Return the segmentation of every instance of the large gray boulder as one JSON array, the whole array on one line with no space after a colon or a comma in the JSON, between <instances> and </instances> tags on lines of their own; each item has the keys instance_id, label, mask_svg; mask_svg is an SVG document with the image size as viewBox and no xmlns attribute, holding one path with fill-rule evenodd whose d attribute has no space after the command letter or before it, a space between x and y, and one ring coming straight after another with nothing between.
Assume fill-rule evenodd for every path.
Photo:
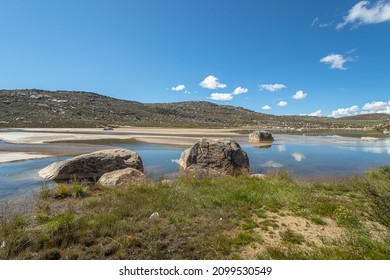
<instances>
[{"instance_id":1,"label":"large gray boulder","mask_svg":"<svg viewBox=\"0 0 390 280\"><path fill-rule=\"evenodd\" d=\"M144 174L140 171L133 168L127 168L125 169L117 170L103 174L100 178L98 182L100 184L104 186L118 187L129 184L140 184L144 182L145 182L146 178Z\"/></svg>"},{"instance_id":2,"label":"large gray boulder","mask_svg":"<svg viewBox=\"0 0 390 280\"><path fill-rule=\"evenodd\" d=\"M182 153L179 162L179 164L183 170L187 173L201 175L211 176L232 175L245 174L249 172L249 160L246 152L242 150L238 143L230 139L224 139L202 138L196 142L193 146Z\"/></svg>"},{"instance_id":3,"label":"large gray boulder","mask_svg":"<svg viewBox=\"0 0 390 280\"><path fill-rule=\"evenodd\" d=\"M104 150L82 155L59 162L55 162L48 166L42 169L38 172L39 176L48 180L59 180L82 179L94 180L95 181L105 173L130 167L138 170L142 172L144 171L142 160L138 153L124 149L110 149L108 150Z\"/></svg>"},{"instance_id":4,"label":"large gray boulder","mask_svg":"<svg viewBox=\"0 0 390 280\"><path fill-rule=\"evenodd\" d=\"M249 134L249 142L273 142L274 140L274 139L271 133L264 131L255 131Z\"/></svg>"}]
</instances>

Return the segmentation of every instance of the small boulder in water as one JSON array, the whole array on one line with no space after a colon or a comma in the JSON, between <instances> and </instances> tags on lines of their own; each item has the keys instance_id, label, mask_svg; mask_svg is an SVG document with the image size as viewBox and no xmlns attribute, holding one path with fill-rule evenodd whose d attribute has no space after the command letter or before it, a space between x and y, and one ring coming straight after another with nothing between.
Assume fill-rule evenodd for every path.
<instances>
[{"instance_id":1,"label":"small boulder in water","mask_svg":"<svg viewBox=\"0 0 390 280\"><path fill-rule=\"evenodd\" d=\"M249 134L249 142L273 142L274 140L274 139L271 133L264 131L255 131Z\"/></svg>"}]
</instances>

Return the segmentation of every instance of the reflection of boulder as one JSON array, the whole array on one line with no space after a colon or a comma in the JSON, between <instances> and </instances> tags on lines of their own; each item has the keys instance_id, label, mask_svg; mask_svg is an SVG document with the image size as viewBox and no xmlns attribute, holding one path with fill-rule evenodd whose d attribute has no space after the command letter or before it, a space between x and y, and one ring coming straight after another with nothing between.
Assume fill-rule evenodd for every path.
<instances>
[{"instance_id":1,"label":"reflection of boulder","mask_svg":"<svg viewBox=\"0 0 390 280\"><path fill-rule=\"evenodd\" d=\"M272 147L272 143L253 143L255 142L251 143L252 142L248 143L253 147L255 148L262 149L270 149Z\"/></svg>"},{"instance_id":2,"label":"reflection of boulder","mask_svg":"<svg viewBox=\"0 0 390 280\"><path fill-rule=\"evenodd\" d=\"M82 155L59 162L55 162L39 171L38 173L42 178L52 180L88 179L92 180L96 180L101 177L105 173L116 170L123 169L130 167L144 172L143 164L140 155L130 150L122 149L110 149L108 150L104 150Z\"/></svg>"},{"instance_id":3,"label":"reflection of boulder","mask_svg":"<svg viewBox=\"0 0 390 280\"><path fill-rule=\"evenodd\" d=\"M146 177L145 176L142 172L133 168L127 168L125 169L117 170L106 173L101 176L98 182L99 183L104 186L120 187L120 186L128 184L139 184L145 182Z\"/></svg>"},{"instance_id":4,"label":"reflection of boulder","mask_svg":"<svg viewBox=\"0 0 390 280\"><path fill-rule=\"evenodd\" d=\"M202 138L196 142L193 146L182 153L179 164L187 173L194 173L198 175L230 175L245 174L249 172L249 160L246 152L242 150L239 144L233 140L229 139L222 139Z\"/></svg>"},{"instance_id":5,"label":"reflection of boulder","mask_svg":"<svg viewBox=\"0 0 390 280\"><path fill-rule=\"evenodd\" d=\"M274 139L271 133L264 131L255 131L249 134L249 142L273 142L274 140Z\"/></svg>"}]
</instances>

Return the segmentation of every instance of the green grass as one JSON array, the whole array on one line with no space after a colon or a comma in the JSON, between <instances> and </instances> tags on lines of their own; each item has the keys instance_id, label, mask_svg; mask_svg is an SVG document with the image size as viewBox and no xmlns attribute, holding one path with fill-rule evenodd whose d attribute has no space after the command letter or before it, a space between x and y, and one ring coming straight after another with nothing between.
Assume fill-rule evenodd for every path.
<instances>
[{"instance_id":1,"label":"green grass","mask_svg":"<svg viewBox=\"0 0 390 280\"><path fill-rule=\"evenodd\" d=\"M282 240L285 242L296 244L301 244L303 243L305 239L303 235L299 233L294 232L293 230L287 229L287 230L281 233Z\"/></svg>"},{"instance_id":2,"label":"green grass","mask_svg":"<svg viewBox=\"0 0 390 280\"><path fill-rule=\"evenodd\" d=\"M175 180L171 186L151 182L140 186L129 186L115 189L75 182L60 185L54 189L43 188L34 213L24 216L0 217L0 245L4 244L0 250L0 259L246 259L248 248L259 251L253 258L266 259L390 259L389 211L390 207L388 200L389 167L368 171L367 175L348 179L307 183L294 181L287 172L274 172L262 180L247 176L208 178L181 177ZM313 242L304 232L290 229L278 221L278 216L292 215L307 220L307 224L325 228L336 225L345 233L337 239L325 242L321 245ZM382 227L381 238L371 232L370 223ZM278 244L270 246L267 242L267 235L282 241ZM158 218L150 219L151 214L159 212Z\"/></svg>"}]
</instances>

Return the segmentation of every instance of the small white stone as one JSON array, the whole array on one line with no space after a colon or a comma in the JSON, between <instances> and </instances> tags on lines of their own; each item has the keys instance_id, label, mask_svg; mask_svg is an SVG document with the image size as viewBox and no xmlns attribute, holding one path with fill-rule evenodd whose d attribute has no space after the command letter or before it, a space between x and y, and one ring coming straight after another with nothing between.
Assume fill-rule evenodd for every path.
<instances>
[{"instance_id":1,"label":"small white stone","mask_svg":"<svg viewBox=\"0 0 390 280\"><path fill-rule=\"evenodd\" d=\"M265 179L266 175L262 174L253 174L249 176L252 177L261 179Z\"/></svg>"},{"instance_id":2,"label":"small white stone","mask_svg":"<svg viewBox=\"0 0 390 280\"><path fill-rule=\"evenodd\" d=\"M152 213L154 214L150 214L152 215L148 218L151 219L155 219L159 217L159 213L157 212Z\"/></svg>"}]
</instances>

